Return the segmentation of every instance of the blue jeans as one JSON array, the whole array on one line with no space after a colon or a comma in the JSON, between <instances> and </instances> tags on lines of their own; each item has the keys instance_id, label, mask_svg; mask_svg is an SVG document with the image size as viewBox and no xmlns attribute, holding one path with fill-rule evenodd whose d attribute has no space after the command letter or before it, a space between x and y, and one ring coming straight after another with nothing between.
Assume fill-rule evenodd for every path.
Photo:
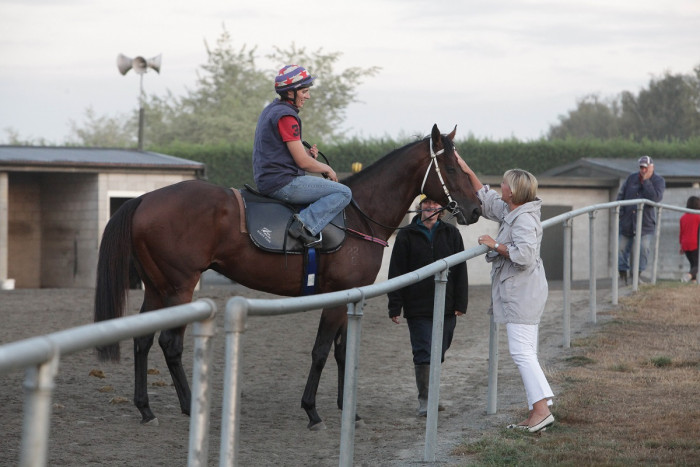
<instances>
[{"instance_id":1,"label":"blue jeans","mask_svg":"<svg viewBox=\"0 0 700 467\"><path fill-rule=\"evenodd\" d=\"M417 318L406 318L408 326L413 354L413 361L415 365L430 365L431 353L432 331L433 321L432 317L419 317ZM444 322L441 362L444 362L445 354L452 341L456 324L456 314L445 315Z\"/></svg>"},{"instance_id":2,"label":"blue jeans","mask_svg":"<svg viewBox=\"0 0 700 467\"><path fill-rule=\"evenodd\" d=\"M274 198L291 204L308 206L300 211L299 217L306 228L315 236L339 213L350 203L352 196L350 188L345 185L320 177L306 175L298 177L280 189L269 195Z\"/></svg>"},{"instance_id":3,"label":"blue jeans","mask_svg":"<svg viewBox=\"0 0 700 467\"><path fill-rule=\"evenodd\" d=\"M618 269L618 271L630 271L630 259L634 241L634 237L629 237L621 234L619 237ZM653 234L643 234L641 237L639 268L640 273L646 269L646 267L650 250L650 241Z\"/></svg>"}]
</instances>

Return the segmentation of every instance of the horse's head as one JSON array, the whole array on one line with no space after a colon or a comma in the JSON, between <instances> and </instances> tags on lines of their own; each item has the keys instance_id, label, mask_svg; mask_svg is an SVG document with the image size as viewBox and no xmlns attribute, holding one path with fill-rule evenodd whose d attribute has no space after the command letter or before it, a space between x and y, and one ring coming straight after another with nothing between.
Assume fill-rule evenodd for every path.
<instances>
[{"instance_id":1,"label":"horse's head","mask_svg":"<svg viewBox=\"0 0 700 467\"><path fill-rule=\"evenodd\" d=\"M471 224L477 222L481 214L481 205L469 178L460 168L455 154L453 140L456 133L456 126L450 134L442 135L435 124L431 132L431 136L428 143L430 150L430 160L421 189L425 195L445 206L455 215L459 224Z\"/></svg>"}]
</instances>

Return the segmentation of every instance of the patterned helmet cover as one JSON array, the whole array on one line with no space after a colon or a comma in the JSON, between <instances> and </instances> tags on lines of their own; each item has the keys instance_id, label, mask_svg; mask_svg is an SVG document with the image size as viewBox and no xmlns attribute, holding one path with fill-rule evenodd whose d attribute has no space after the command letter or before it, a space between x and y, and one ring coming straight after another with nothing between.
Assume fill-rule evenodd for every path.
<instances>
[{"instance_id":1,"label":"patterned helmet cover","mask_svg":"<svg viewBox=\"0 0 700 467\"><path fill-rule=\"evenodd\" d=\"M311 76L305 68L297 65L287 65L280 70L275 80L275 92L280 93L305 87L311 87L315 78Z\"/></svg>"}]
</instances>

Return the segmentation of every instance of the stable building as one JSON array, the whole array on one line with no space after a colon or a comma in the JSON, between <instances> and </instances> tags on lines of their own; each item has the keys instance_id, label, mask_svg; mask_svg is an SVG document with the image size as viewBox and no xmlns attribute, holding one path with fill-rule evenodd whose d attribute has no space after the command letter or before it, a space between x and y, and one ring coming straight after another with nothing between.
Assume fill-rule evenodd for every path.
<instances>
[{"instance_id":1,"label":"stable building","mask_svg":"<svg viewBox=\"0 0 700 467\"><path fill-rule=\"evenodd\" d=\"M103 230L111 215L127 200L159 188L185 180L205 178L205 166L201 163L154 152L120 149L64 147L0 146L0 287L5 288L39 288L94 287L99 245Z\"/></svg>"}]
</instances>

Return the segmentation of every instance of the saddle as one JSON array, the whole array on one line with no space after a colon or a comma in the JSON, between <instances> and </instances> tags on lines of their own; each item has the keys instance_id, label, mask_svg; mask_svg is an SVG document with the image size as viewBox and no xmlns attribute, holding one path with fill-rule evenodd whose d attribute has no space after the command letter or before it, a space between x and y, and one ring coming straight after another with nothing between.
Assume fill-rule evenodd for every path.
<instances>
[{"instance_id":1,"label":"saddle","mask_svg":"<svg viewBox=\"0 0 700 467\"><path fill-rule=\"evenodd\" d=\"M245 189L239 190L231 188L245 215L245 224L241 217L241 232L248 232L253 243L262 250L275 253L296 254L303 254L307 249L299 239L291 237L288 233L288 229L292 221L292 216L304 206L291 205L275 199L265 196L246 184ZM336 251L341 247L346 235L345 226L345 214L342 210L322 231L322 242L318 250L323 253L330 253Z\"/></svg>"}]
</instances>

